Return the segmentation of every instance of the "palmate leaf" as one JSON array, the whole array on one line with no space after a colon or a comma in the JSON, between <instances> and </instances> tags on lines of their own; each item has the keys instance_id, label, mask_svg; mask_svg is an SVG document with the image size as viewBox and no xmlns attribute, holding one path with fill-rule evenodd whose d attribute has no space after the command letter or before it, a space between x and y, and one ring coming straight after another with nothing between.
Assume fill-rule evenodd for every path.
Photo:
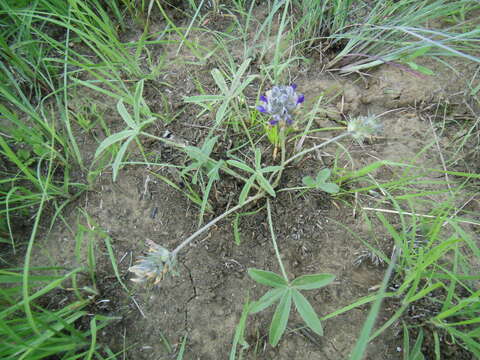
<instances>
[{"instance_id":1,"label":"palmate leaf","mask_svg":"<svg viewBox=\"0 0 480 360\"><path fill-rule=\"evenodd\" d=\"M286 328L291 308L292 298L292 289L288 288L284 293L274 313L270 327L269 336L269 341L272 346L276 346L278 343Z\"/></svg>"},{"instance_id":2,"label":"palmate leaf","mask_svg":"<svg viewBox=\"0 0 480 360\"><path fill-rule=\"evenodd\" d=\"M184 150L188 156L192 159L197 161L202 165L209 161L211 152L215 143L218 138L218 136L212 138L207 140L201 148L200 148L193 146L185 146Z\"/></svg>"},{"instance_id":3,"label":"palmate leaf","mask_svg":"<svg viewBox=\"0 0 480 360\"><path fill-rule=\"evenodd\" d=\"M326 168L319 171L315 179L310 176L303 177L302 181L305 186L309 188L321 190L331 194L338 193L340 189L339 186L334 183L326 183L331 174L331 169Z\"/></svg>"},{"instance_id":4,"label":"palmate leaf","mask_svg":"<svg viewBox=\"0 0 480 360\"><path fill-rule=\"evenodd\" d=\"M197 170L204 166L207 166L211 161L210 155L213 149L218 138L218 136L216 136L206 140L201 148L193 146L187 146L183 149L187 155L191 159L195 161L183 169L181 173L184 175L188 173L193 170ZM208 176L215 174L211 172L216 166L208 170L210 171ZM196 184L196 180L194 180L193 184ZM193 178L196 179L196 173ZM223 165L223 161L221 164Z\"/></svg>"}]
</instances>

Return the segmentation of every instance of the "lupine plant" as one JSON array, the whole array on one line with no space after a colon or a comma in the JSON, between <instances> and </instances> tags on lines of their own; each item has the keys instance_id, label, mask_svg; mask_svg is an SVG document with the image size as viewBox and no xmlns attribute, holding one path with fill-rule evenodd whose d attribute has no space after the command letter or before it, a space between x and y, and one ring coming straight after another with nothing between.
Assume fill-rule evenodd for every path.
<instances>
[{"instance_id":1,"label":"lupine plant","mask_svg":"<svg viewBox=\"0 0 480 360\"><path fill-rule=\"evenodd\" d=\"M136 275L133 281L141 283L152 281L157 284L171 271L175 272L175 266L179 252L201 234L218 222L249 204L259 202L262 198L266 200L267 216L273 245L282 275L268 271L252 268L248 270L249 276L258 283L272 287L257 301L251 304L249 313L256 313L265 309L274 303L278 303L271 323L269 337L270 343L274 346L278 343L286 328L291 308L292 302L307 325L318 335L323 335L323 330L318 317L308 300L301 294L301 290L317 289L327 285L335 279L333 274L314 274L301 276L293 280L289 279L282 261L274 233L271 215L271 199L275 197L278 191L287 191L317 189L332 193L340 191L338 185L327 181L331 174L329 169L322 169L315 178L303 177L304 187L277 189L281 181L283 170L290 164L309 153L347 136L352 136L359 141L376 133L380 129L376 116L359 117L351 120L345 132L327 141L304 150L295 150L288 158L287 143L288 132L300 112L300 106L305 100L304 95L297 92L297 85L274 86L259 98L262 104L255 107L259 112L267 116L266 123L268 128L278 131L281 155L279 164L266 166L262 165L262 153L258 147L251 149L255 155L253 167L236 157L218 161L211 157L212 149L207 152L202 151L203 147L198 148L198 154L202 153L202 164L208 164L207 168L194 166L198 170L216 169L217 177L219 172L236 178L244 183L238 199L238 203L200 228L171 251L149 240L147 244L150 251L128 270ZM198 156L191 157L193 146L176 146L192 159L192 164L198 164ZM142 132L142 134L163 141L164 139ZM215 138L205 140L205 144L210 144Z\"/></svg>"}]
</instances>

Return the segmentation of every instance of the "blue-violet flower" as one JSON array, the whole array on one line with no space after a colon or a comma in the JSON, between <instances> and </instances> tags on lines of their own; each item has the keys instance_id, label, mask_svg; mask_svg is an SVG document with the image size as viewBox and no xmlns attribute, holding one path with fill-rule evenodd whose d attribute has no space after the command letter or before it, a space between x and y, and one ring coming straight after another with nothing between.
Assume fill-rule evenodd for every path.
<instances>
[{"instance_id":1,"label":"blue-violet flower","mask_svg":"<svg viewBox=\"0 0 480 360\"><path fill-rule=\"evenodd\" d=\"M270 125L276 125L279 123L291 125L293 121L293 112L304 100L304 95L296 92L297 85L293 84L289 86L275 86L270 90L265 93L265 95L260 96L260 100L265 104L256 107L258 111L271 115L272 119L269 121Z\"/></svg>"}]
</instances>

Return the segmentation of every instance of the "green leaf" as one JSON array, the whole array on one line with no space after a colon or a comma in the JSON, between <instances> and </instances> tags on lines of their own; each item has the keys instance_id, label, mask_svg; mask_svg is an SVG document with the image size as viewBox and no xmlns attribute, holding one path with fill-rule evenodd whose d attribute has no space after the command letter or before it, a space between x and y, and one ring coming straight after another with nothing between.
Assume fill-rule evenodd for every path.
<instances>
[{"instance_id":1,"label":"green leaf","mask_svg":"<svg viewBox=\"0 0 480 360\"><path fill-rule=\"evenodd\" d=\"M17 156L23 161L24 161L30 158L31 154L32 153L28 150L24 149L19 149L17 152Z\"/></svg>"},{"instance_id":2,"label":"green leaf","mask_svg":"<svg viewBox=\"0 0 480 360\"><path fill-rule=\"evenodd\" d=\"M244 163L236 160L227 160L227 164L230 165L234 166L247 172L251 173L255 173L255 171Z\"/></svg>"},{"instance_id":3,"label":"green leaf","mask_svg":"<svg viewBox=\"0 0 480 360\"><path fill-rule=\"evenodd\" d=\"M420 329L418 336L410 355L409 360L424 360L424 356L421 351L421 350L423 343L423 339L424 335L422 329Z\"/></svg>"},{"instance_id":4,"label":"green leaf","mask_svg":"<svg viewBox=\"0 0 480 360\"><path fill-rule=\"evenodd\" d=\"M218 140L218 136L215 136L211 138L206 140L203 145L202 148L202 152L208 156L210 156L211 153L214 147L217 140Z\"/></svg>"},{"instance_id":5,"label":"green leaf","mask_svg":"<svg viewBox=\"0 0 480 360\"><path fill-rule=\"evenodd\" d=\"M267 292L257 301L252 304L250 311L251 314L254 314L264 310L265 309L270 306L282 297L283 294L287 291L288 291L288 288L284 287L286 288L281 287L283 288L278 288L272 289Z\"/></svg>"},{"instance_id":6,"label":"green leaf","mask_svg":"<svg viewBox=\"0 0 480 360\"><path fill-rule=\"evenodd\" d=\"M104 150L112 145L117 142L124 140L124 139L134 135L137 133L135 130L124 130L122 131L114 134L110 136L103 140L99 147L97 149L95 154L95 158L97 158Z\"/></svg>"},{"instance_id":7,"label":"green leaf","mask_svg":"<svg viewBox=\"0 0 480 360\"><path fill-rule=\"evenodd\" d=\"M323 329L319 318L315 311L311 305L305 297L297 290L293 288L293 299L297 310L302 318L309 327L318 335L323 336Z\"/></svg>"},{"instance_id":8,"label":"green leaf","mask_svg":"<svg viewBox=\"0 0 480 360\"><path fill-rule=\"evenodd\" d=\"M265 180L265 178L262 174L257 172L256 175L256 179L261 188L265 190L267 192L273 197L277 196L273 188L266 178Z\"/></svg>"},{"instance_id":9,"label":"green leaf","mask_svg":"<svg viewBox=\"0 0 480 360\"><path fill-rule=\"evenodd\" d=\"M140 123L140 110L142 103L142 97L144 85L144 80L142 79L137 83L135 91L133 104L134 116L134 121L138 123Z\"/></svg>"},{"instance_id":10,"label":"green leaf","mask_svg":"<svg viewBox=\"0 0 480 360\"><path fill-rule=\"evenodd\" d=\"M232 342L232 347L230 353L229 360L235 360L237 352L237 347L240 343L241 347L239 353L239 358L241 359L244 350L248 349L249 345L245 339L245 331L250 308L251 308L251 304L247 298L246 302L243 307L242 313L239 321L236 327L234 338Z\"/></svg>"},{"instance_id":11,"label":"green leaf","mask_svg":"<svg viewBox=\"0 0 480 360\"><path fill-rule=\"evenodd\" d=\"M411 297L409 297L403 301L405 304L409 304L420 299L424 297L429 293L440 287L445 287L445 286L442 282L438 282L423 289L416 294Z\"/></svg>"},{"instance_id":12,"label":"green leaf","mask_svg":"<svg viewBox=\"0 0 480 360\"><path fill-rule=\"evenodd\" d=\"M421 65L419 65L413 62L407 62L407 63L410 67L412 69L426 75L434 75L435 73L431 70L428 68Z\"/></svg>"},{"instance_id":13,"label":"green leaf","mask_svg":"<svg viewBox=\"0 0 480 360\"><path fill-rule=\"evenodd\" d=\"M426 67L417 64L417 71L418 71L423 74L431 76L435 75L435 72L432 70Z\"/></svg>"},{"instance_id":14,"label":"green leaf","mask_svg":"<svg viewBox=\"0 0 480 360\"><path fill-rule=\"evenodd\" d=\"M257 282L268 286L275 287L286 287L288 284L286 280L278 274L268 271L253 268L249 268L248 273L251 278Z\"/></svg>"},{"instance_id":15,"label":"green leaf","mask_svg":"<svg viewBox=\"0 0 480 360\"><path fill-rule=\"evenodd\" d=\"M310 275L304 275L297 278L290 283L294 288L299 289L308 290L320 288L325 286L331 283L335 279L335 275L329 274L314 274Z\"/></svg>"},{"instance_id":16,"label":"green leaf","mask_svg":"<svg viewBox=\"0 0 480 360\"><path fill-rule=\"evenodd\" d=\"M318 186L319 189L325 192L332 194L338 193L340 189L338 185L333 183L323 183Z\"/></svg>"},{"instance_id":17,"label":"green leaf","mask_svg":"<svg viewBox=\"0 0 480 360\"><path fill-rule=\"evenodd\" d=\"M381 167L389 164L390 163L386 160L381 160L368 165L358 170L354 171L344 176L337 180L341 182L342 182L346 180L349 180L353 178L364 176L372 172Z\"/></svg>"},{"instance_id":18,"label":"green leaf","mask_svg":"<svg viewBox=\"0 0 480 360\"><path fill-rule=\"evenodd\" d=\"M235 90L235 92L233 96L239 96L248 85L254 80L260 76L257 75L249 75Z\"/></svg>"},{"instance_id":19,"label":"green leaf","mask_svg":"<svg viewBox=\"0 0 480 360\"><path fill-rule=\"evenodd\" d=\"M132 137L123 143L116 156L113 165L112 163L113 175L113 181L115 181L117 177L119 169L125 153L130 143L134 138Z\"/></svg>"},{"instance_id":20,"label":"green leaf","mask_svg":"<svg viewBox=\"0 0 480 360\"><path fill-rule=\"evenodd\" d=\"M279 303L273 316L270 328L269 335L269 341L272 346L276 346L278 343L286 328L291 308L292 297L292 293L291 289L287 289L289 290L285 291Z\"/></svg>"},{"instance_id":21,"label":"green leaf","mask_svg":"<svg viewBox=\"0 0 480 360\"><path fill-rule=\"evenodd\" d=\"M262 174L263 173L265 173L277 171L281 170L284 167L280 166L268 166L261 169Z\"/></svg>"},{"instance_id":22,"label":"green leaf","mask_svg":"<svg viewBox=\"0 0 480 360\"><path fill-rule=\"evenodd\" d=\"M412 60L416 58L417 57L425 55L431 48L431 46L425 46L417 49L411 54L410 53L407 57L407 59Z\"/></svg>"},{"instance_id":23,"label":"green leaf","mask_svg":"<svg viewBox=\"0 0 480 360\"><path fill-rule=\"evenodd\" d=\"M129 127L133 129L137 129L137 125L136 124L127 110L122 100L120 100L117 104L117 110L120 115L121 115L122 119L126 122Z\"/></svg>"},{"instance_id":24,"label":"green leaf","mask_svg":"<svg viewBox=\"0 0 480 360\"><path fill-rule=\"evenodd\" d=\"M270 142L271 143L275 145L278 144L279 139L278 128L277 126L272 127L267 125L266 127L265 125L265 131Z\"/></svg>"},{"instance_id":25,"label":"green leaf","mask_svg":"<svg viewBox=\"0 0 480 360\"><path fill-rule=\"evenodd\" d=\"M329 178L331 174L331 170L328 168L326 168L319 171L316 177L316 181L317 185L321 183L323 183Z\"/></svg>"},{"instance_id":26,"label":"green leaf","mask_svg":"<svg viewBox=\"0 0 480 360\"><path fill-rule=\"evenodd\" d=\"M207 205L210 209L211 206L208 206L209 205L208 200L211 189L214 183L217 179L215 176L210 176L212 177L209 177L207 185L203 194L202 202L200 210L199 218L199 222L198 226L200 226L203 222L203 220L204 214L207 208ZM211 170L215 172L215 168ZM218 168L217 170L217 178L218 176Z\"/></svg>"},{"instance_id":27,"label":"green leaf","mask_svg":"<svg viewBox=\"0 0 480 360\"><path fill-rule=\"evenodd\" d=\"M187 338L187 334L185 334L182 341L180 348L177 355L176 360L183 360L184 356L184 354L186 346Z\"/></svg>"},{"instance_id":28,"label":"green leaf","mask_svg":"<svg viewBox=\"0 0 480 360\"><path fill-rule=\"evenodd\" d=\"M228 108L229 102L228 98L227 100L226 100L222 103L218 109L216 114L215 121L216 125L219 126L222 122L223 118L224 118Z\"/></svg>"},{"instance_id":29,"label":"green leaf","mask_svg":"<svg viewBox=\"0 0 480 360\"><path fill-rule=\"evenodd\" d=\"M252 175L247 181L244 186L239 196L239 205L243 204L245 201L247 197L255 179L255 175Z\"/></svg>"},{"instance_id":30,"label":"green leaf","mask_svg":"<svg viewBox=\"0 0 480 360\"><path fill-rule=\"evenodd\" d=\"M317 184L315 180L311 177L310 176L307 176L303 177L302 181L304 185L310 188L315 188Z\"/></svg>"},{"instance_id":31,"label":"green leaf","mask_svg":"<svg viewBox=\"0 0 480 360\"><path fill-rule=\"evenodd\" d=\"M227 84L223 75L220 71L220 70L216 68L211 71L211 74L214 79L217 86L218 86L222 93L222 95L227 95L227 94L229 90Z\"/></svg>"},{"instance_id":32,"label":"green leaf","mask_svg":"<svg viewBox=\"0 0 480 360\"><path fill-rule=\"evenodd\" d=\"M232 224L234 236L234 241L237 246L239 246L241 242L239 226L240 215L236 213L235 218Z\"/></svg>"},{"instance_id":33,"label":"green leaf","mask_svg":"<svg viewBox=\"0 0 480 360\"><path fill-rule=\"evenodd\" d=\"M235 78L233 79L231 89L235 89L241 85L240 82L240 80L243 75L249 66L252 59L253 58L247 58L240 66L237 71L235 75Z\"/></svg>"},{"instance_id":34,"label":"green leaf","mask_svg":"<svg viewBox=\"0 0 480 360\"><path fill-rule=\"evenodd\" d=\"M209 178L213 178L215 180L220 180L219 169L223 166L224 162L225 161L221 160L217 162L207 174L207 175Z\"/></svg>"},{"instance_id":35,"label":"green leaf","mask_svg":"<svg viewBox=\"0 0 480 360\"><path fill-rule=\"evenodd\" d=\"M220 101L224 99L224 96L218 95L199 95L197 96L186 97L185 96L184 101L188 103L197 103L212 102L216 102Z\"/></svg>"},{"instance_id":36,"label":"green leaf","mask_svg":"<svg viewBox=\"0 0 480 360\"><path fill-rule=\"evenodd\" d=\"M208 154L205 154L203 150L197 147L191 146L185 146L184 150L188 157L195 160L199 162L201 164L196 165L195 168L199 167L205 163L208 162L209 158Z\"/></svg>"},{"instance_id":37,"label":"green leaf","mask_svg":"<svg viewBox=\"0 0 480 360\"><path fill-rule=\"evenodd\" d=\"M255 148L255 168L258 172L261 168L261 152L259 148Z\"/></svg>"},{"instance_id":38,"label":"green leaf","mask_svg":"<svg viewBox=\"0 0 480 360\"><path fill-rule=\"evenodd\" d=\"M408 360L410 356L410 343L409 334L407 326L403 322L403 358L404 360Z\"/></svg>"}]
</instances>

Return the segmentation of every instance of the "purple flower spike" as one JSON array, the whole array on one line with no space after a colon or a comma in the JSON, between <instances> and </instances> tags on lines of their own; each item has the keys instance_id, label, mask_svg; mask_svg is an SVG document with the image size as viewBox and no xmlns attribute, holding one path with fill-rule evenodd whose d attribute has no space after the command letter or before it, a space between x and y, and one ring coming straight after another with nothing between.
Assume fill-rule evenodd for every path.
<instances>
[{"instance_id":1,"label":"purple flower spike","mask_svg":"<svg viewBox=\"0 0 480 360\"><path fill-rule=\"evenodd\" d=\"M270 125L276 125L280 123L283 126L293 124L293 116L296 109L304 100L304 95L296 92L297 84L293 84L288 86L273 86L273 88L265 93L265 95L260 96L260 100L265 104L256 107L258 111L271 115Z\"/></svg>"},{"instance_id":2,"label":"purple flower spike","mask_svg":"<svg viewBox=\"0 0 480 360\"><path fill-rule=\"evenodd\" d=\"M298 104L296 105L303 103L304 101L304 95L302 94L300 94L297 99L296 103Z\"/></svg>"}]
</instances>

